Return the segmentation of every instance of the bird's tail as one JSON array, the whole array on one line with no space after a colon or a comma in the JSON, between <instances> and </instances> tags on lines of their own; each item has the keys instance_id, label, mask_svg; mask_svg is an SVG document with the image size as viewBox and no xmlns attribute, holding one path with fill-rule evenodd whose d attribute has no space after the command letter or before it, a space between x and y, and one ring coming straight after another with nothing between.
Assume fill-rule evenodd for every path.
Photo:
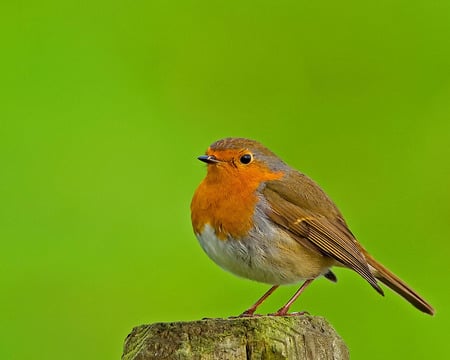
<instances>
[{"instance_id":1,"label":"bird's tail","mask_svg":"<svg viewBox=\"0 0 450 360\"><path fill-rule=\"evenodd\" d=\"M431 305L408 285L402 280L394 274L368 254L365 254L369 265L374 276L379 280L404 298L414 306L418 309L428 314L433 315L435 311Z\"/></svg>"}]
</instances>

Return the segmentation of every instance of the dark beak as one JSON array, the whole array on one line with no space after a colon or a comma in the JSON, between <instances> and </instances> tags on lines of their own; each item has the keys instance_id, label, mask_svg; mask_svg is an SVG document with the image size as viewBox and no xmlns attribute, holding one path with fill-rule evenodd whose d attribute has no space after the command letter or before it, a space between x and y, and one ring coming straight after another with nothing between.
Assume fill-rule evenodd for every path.
<instances>
[{"instance_id":1,"label":"dark beak","mask_svg":"<svg viewBox=\"0 0 450 360\"><path fill-rule=\"evenodd\" d=\"M199 160L209 164L213 164L221 162L215 156L211 155L201 155L203 156L199 156L198 159Z\"/></svg>"}]
</instances>

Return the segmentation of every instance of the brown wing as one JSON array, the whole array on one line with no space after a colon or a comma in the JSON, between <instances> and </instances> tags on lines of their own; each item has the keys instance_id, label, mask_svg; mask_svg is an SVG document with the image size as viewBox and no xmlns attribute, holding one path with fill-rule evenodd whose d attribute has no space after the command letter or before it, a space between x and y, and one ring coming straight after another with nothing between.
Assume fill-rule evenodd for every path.
<instances>
[{"instance_id":1,"label":"brown wing","mask_svg":"<svg viewBox=\"0 0 450 360\"><path fill-rule=\"evenodd\" d=\"M291 233L295 239L308 248L313 249L336 260L340 263L354 270L364 278L381 294L384 294L370 270L362 249L346 225L338 209L322 190L310 179L301 173L293 172L288 175L290 181L271 181L266 183L264 194L270 206L270 210L267 215L278 225Z\"/></svg>"}]
</instances>

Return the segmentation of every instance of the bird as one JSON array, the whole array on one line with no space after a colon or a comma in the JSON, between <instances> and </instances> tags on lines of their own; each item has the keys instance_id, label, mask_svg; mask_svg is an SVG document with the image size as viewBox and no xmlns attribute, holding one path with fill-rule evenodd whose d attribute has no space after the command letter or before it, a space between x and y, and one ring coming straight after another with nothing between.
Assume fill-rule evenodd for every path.
<instances>
[{"instance_id":1,"label":"bird","mask_svg":"<svg viewBox=\"0 0 450 360\"><path fill-rule=\"evenodd\" d=\"M198 156L199 160L207 164L207 174L194 193L190 207L193 230L204 252L220 267L240 277L271 285L270 289L254 304L238 316L247 317L255 316L256 309L281 285L303 283L285 305L270 315L281 316L289 315L289 309L304 290L317 278L322 276L334 282L338 280L331 268L336 267L350 268L366 280L379 294L385 295L379 281L404 298L422 312L433 316L435 311L429 303L401 279L372 257L353 235L339 209L326 193L311 178L291 167L261 143L245 138L230 137L221 139L211 144L204 155Z\"/></svg>"}]
</instances>

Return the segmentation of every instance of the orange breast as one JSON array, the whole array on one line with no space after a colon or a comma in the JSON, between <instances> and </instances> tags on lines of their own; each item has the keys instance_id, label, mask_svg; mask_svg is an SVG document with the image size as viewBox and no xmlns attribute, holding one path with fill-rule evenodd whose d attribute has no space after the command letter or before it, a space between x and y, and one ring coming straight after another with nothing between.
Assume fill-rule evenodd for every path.
<instances>
[{"instance_id":1,"label":"orange breast","mask_svg":"<svg viewBox=\"0 0 450 360\"><path fill-rule=\"evenodd\" d=\"M206 224L210 224L215 230L216 235L219 239L225 240L231 237L235 239L240 239L246 236L253 225L253 216L255 207L258 200L256 192L262 181L279 179L284 175L280 172L272 172L265 168L262 172L260 167L247 168L243 171L223 166L213 165L208 165L208 173L195 192L191 205L191 217L193 226L195 233L201 234Z\"/></svg>"}]
</instances>

